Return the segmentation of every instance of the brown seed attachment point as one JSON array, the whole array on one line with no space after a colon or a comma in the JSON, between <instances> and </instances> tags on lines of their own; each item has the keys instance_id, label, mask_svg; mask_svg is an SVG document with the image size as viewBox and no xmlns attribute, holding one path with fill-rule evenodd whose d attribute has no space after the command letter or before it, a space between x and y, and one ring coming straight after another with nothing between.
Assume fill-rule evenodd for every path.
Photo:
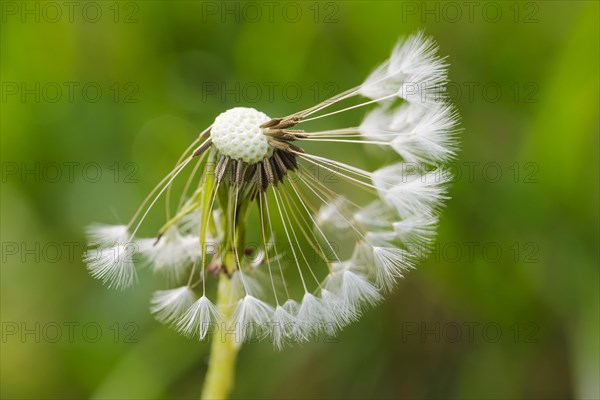
<instances>
[{"instance_id":1,"label":"brown seed attachment point","mask_svg":"<svg viewBox=\"0 0 600 400\"><path fill-rule=\"evenodd\" d=\"M206 129L198 136L201 138L205 138L210 136L211 129L210 127Z\"/></svg>"},{"instance_id":2,"label":"brown seed attachment point","mask_svg":"<svg viewBox=\"0 0 600 400\"><path fill-rule=\"evenodd\" d=\"M226 156L222 156L218 161L216 166L215 169L215 176L217 183L221 183L227 172L229 166L230 160L230 158Z\"/></svg>"},{"instance_id":3,"label":"brown seed attachment point","mask_svg":"<svg viewBox=\"0 0 600 400\"><path fill-rule=\"evenodd\" d=\"M244 173L246 166L245 162L239 161L238 160L235 170L233 180L234 184L239 185L243 182L244 177Z\"/></svg>"},{"instance_id":4,"label":"brown seed attachment point","mask_svg":"<svg viewBox=\"0 0 600 400\"><path fill-rule=\"evenodd\" d=\"M212 144L212 140L210 138L206 140L196 149L192 155L192 157L196 157L204 153Z\"/></svg>"},{"instance_id":5,"label":"brown seed attachment point","mask_svg":"<svg viewBox=\"0 0 600 400\"><path fill-rule=\"evenodd\" d=\"M275 140L269 140L269 144L277 149L278 149L284 152L291 153L304 153L304 150L288 142Z\"/></svg>"},{"instance_id":6,"label":"brown seed attachment point","mask_svg":"<svg viewBox=\"0 0 600 400\"><path fill-rule=\"evenodd\" d=\"M274 129L267 129L264 131L264 135L275 138L276 139L288 141L292 141L300 139L307 138L308 136L304 131L300 130L296 130Z\"/></svg>"},{"instance_id":7,"label":"brown seed attachment point","mask_svg":"<svg viewBox=\"0 0 600 400\"><path fill-rule=\"evenodd\" d=\"M276 164L278 169L282 172L282 177L286 175L287 175L288 169L287 165L285 163L282 159L280 155L280 151L278 150L279 151L275 151L272 157Z\"/></svg>"},{"instance_id":8,"label":"brown seed attachment point","mask_svg":"<svg viewBox=\"0 0 600 400\"><path fill-rule=\"evenodd\" d=\"M272 165L269 160L269 158L265 158L262 162L268 183L273 184L271 185L277 186L278 180L277 181L277 176L273 169L272 170Z\"/></svg>"},{"instance_id":9,"label":"brown seed attachment point","mask_svg":"<svg viewBox=\"0 0 600 400\"><path fill-rule=\"evenodd\" d=\"M299 123L303 117L302 115L293 115L283 118L274 118L259 126L261 128L284 129L292 127Z\"/></svg>"},{"instance_id":10,"label":"brown seed attachment point","mask_svg":"<svg viewBox=\"0 0 600 400\"><path fill-rule=\"evenodd\" d=\"M260 124L260 128L270 128L275 126L279 124L283 119L284 118L274 118L264 123L261 126Z\"/></svg>"},{"instance_id":11,"label":"brown seed attachment point","mask_svg":"<svg viewBox=\"0 0 600 400\"><path fill-rule=\"evenodd\" d=\"M263 192L266 190L268 183L263 165L263 163L258 163L257 165L256 176L256 180L257 188L259 192Z\"/></svg>"},{"instance_id":12,"label":"brown seed attachment point","mask_svg":"<svg viewBox=\"0 0 600 400\"><path fill-rule=\"evenodd\" d=\"M296 156L292 153L285 152L280 150L276 151L287 168L289 170L296 170L298 167Z\"/></svg>"}]
</instances>

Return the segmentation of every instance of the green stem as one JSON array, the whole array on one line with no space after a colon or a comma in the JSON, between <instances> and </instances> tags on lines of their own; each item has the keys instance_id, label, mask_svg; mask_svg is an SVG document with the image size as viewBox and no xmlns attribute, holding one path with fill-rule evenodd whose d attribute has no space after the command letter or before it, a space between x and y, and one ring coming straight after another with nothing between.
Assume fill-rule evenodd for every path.
<instances>
[{"instance_id":1,"label":"green stem","mask_svg":"<svg viewBox=\"0 0 600 400\"><path fill-rule=\"evenodd\" d=\"M224 249L223 257L218 285L217 306L225 322L230 321L235 307L234 290L232 286L231 276L237 268L241 268L238 258L240 249L245 241L245 228L249 206L249 202L246 195L239 198L239 193L237 189L227 188L227 195L222 188L219 197L220 207L226 211L225 216ZM206 400L211 399L227 399L233 386L235 371L236 359L241 343L235 340L237 336L232 334L228 334L221 329L221 335L213 337L208 369L201 398ZM202 243L205 238L201 237Z\"/></svg>"},{"instance_id":2,"label":"green stem","mask_svg":"<svg viewBox=\"0 0 600 400\"><path fill-rule=\"evenodd\" d=\"M207 372L201 398L205 400L211 399L227 399L233 386L237 353L241 344L234 342L235 335L222 334L214 337L212 341L208 372ZM231 279L225 274L220 275L218 287L218 296L217 307L222 314L225 321L228 321L233 311L234 306L231 302L232 294L232 286Z\"/></svg>"}]
</instances>

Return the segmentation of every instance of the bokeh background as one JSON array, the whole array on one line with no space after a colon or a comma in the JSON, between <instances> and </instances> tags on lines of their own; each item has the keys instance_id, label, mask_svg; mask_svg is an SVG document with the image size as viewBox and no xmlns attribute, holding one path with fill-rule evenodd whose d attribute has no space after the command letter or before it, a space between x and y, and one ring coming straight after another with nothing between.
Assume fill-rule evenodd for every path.
<instances>
[{"instance_id":1,"label":"bokeh background","mask_svg":"<svg viewBox=\"0 0 600 400\"><path fill-rule=\"evenodd\" d=\"M599 3L595 1L398 2L386 1L309 2L196 2L192 1L78 2L2 2L1 53L2 262L1 273L1 398L197 398L208 363L208 344L186 339L154 321L147 311L147 301L161 282L146 271L136 289L120 293L108 290L88 275L80 258L84 246L83 227L92 222L123 223L196 135L222 111L240 105L256 107L272 115L288 114L357 84L387 55L398 37L422 28L436 39L450 63L451 95L462 116L462 151L454 166L458 174L441 224L438 243L432 255L400 284L395 293L332 341L307 344L276 353L269 343L246 344L240 354L233 398L588 398L599 398L599 126ZM153 215L148 225L151 234L163 215ZM355 162L366 164L373 153L360 153ZM353 124L340 115L338 127Z\"/></svg>"}]
</instances>

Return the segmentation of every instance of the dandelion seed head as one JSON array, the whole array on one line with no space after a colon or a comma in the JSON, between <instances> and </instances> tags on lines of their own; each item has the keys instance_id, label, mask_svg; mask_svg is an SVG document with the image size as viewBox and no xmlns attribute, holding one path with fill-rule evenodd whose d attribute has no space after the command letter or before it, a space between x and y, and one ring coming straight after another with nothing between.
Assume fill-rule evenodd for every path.
<instances>
[{"instance_id":1,"label":"dandelion seed head","mask_svg":"<svg viewBox=\"0 0 600 400\"><path fill-rule=\"evenodd\" d=\"M431 247L451 177L443 164L456 157L458 115L444 94L448 67L433 40L419 33L399 41L389 58L361 84L305 110L274 118L252 108L236 107L224 112L190 145L171 172L153 190L126 226L94 226L87 231L98 257L91 250L84 256L92 275L112 287L123 288L134 284L136 273L131 252L124 252L124 245L134 240L136 253L156 271L167 272L167 284L177 283L178 288L156 291L151 301L151 311L160 322L173 325L183 334L203 340L220 328L234 333L236 342L269 338L277 350L292 342L304 342L323 335L333 335L379 302ZM137 239L136 232L158 199L165 193L167 217L156 238ZM305 123L360 107L370 109L362 121L348 120L346 127L324 130L305 130ZM173 182L188 164L195 164L178 201L169 201ZM362 163L350 156L370 147L372 158ZM359 103L342 109L341 102L347 100ZM320 141L319 146L304 146L309 141Z\"/></svg>"},{"instance_id":2,"label":"dandelion seed head","mask_svg":"<svg viewBox=\"0 0 600 400\"><path fill-rule=\"evenodd\" d=\"M237 107L226 111L219 115L215 120L210 132L213 143L220 153L232 159L250 164L255 164L272 155L274 150L272 146L269 145L267 136L263 135L263 129L259 126L271 119L263 113L252 108Z\"/></svg>"}]
</instances>

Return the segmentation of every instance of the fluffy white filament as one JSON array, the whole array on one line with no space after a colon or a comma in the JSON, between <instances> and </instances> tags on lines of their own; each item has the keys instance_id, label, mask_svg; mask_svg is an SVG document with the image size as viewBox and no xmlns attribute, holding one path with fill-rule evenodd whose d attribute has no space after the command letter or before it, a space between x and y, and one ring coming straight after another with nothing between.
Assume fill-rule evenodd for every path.
<instances>
[{"instance_id":1,"label":"fluffy white filament","mask_svg":"<svg viewBox=\"0 0 600 400\"><path fill-rule=\"evenodd\" d=\"M215 305L205 296L201 296L197 301L192 304L186 312L179 320L177 324L177 329L183 334L189 337L197 337L202 341L208 333L217 329L219 324L222 320L222 317Z\"/></svg>"},{"instance_id":2,"label":"fluffy white filament","mask_svg":"<svg viewBox=\"0 0 600 400\"><path fill-rule=\"evenodd\" d=\"M388 291L392 289L395 284L397 279L402 277L403 272L413 267L412 265L410 253L402 249L390 247L375 247L373 250L373 256L376 269L376 281L378 285Z\"/></svg>"},{"instance_id":3,"label":"fluffy white filament","mask_svg":"<svg viewBox=\"0 0 600 400\"><path fill-rule=\"evenodd\" d=\"M171 226L165 233L157 243L155 239L142 239L138 240L139 248L139 252L145 256L153 267L155 272L164 272L174 281L180 281L192 263L200 257L200 247L199 240L197 235L184 235L180 234L177 227Z\"/></svg>"},{"instance_id":4,"label":"fluffy white filament","mask_svg":"<svg viewBox=\"0 0 600 400\"><path fill-rule=\"evenodd\" d=\"M424 173L413 173L405 164L399 163L376 171L373 176L373 182L379 193L382 199L395 208L400 216L404 218L416 215L420 215L431 216L436 214L443 200L448 199L445 195L447 188L446 184L448 183L451 177L448 172L440 169Z\"/></svg>"},{"instance_id":5,"label":"fluffy white filament","mask_svg":"<svg viewBox=\"0 0 600 400\"><path fill-rule=\"evenodd\" d=\"M163 290L155 292L152 297L150 310L157 320L165 324L170 324L178 321L190 307L194 301L194 292L187 286L177 288L168 290Z\"/></svg>"},{"instance_id":6,"label":"fluffy white filament","mask_svg":"<svg viewBox=\"0 0 600 400\"><path fill-rule=\"evenodd\" d=\"M338 319L335 314L335 310L330 307L319 298L310 293L306 292L303 297L298 310L297 317L301 323L300 328L301 333L304 337L309 338L313 337L322 330L329 332L333 332L337 331L338 325Z\"/></svg>"},{"instance_id":7,"label":"fluffy white filament","mask_svg":"<svg viewBox=\"0 0 600 400\"><path fill-rule=\"evenodd\" d=\"M249 338L256 337L261 338L265 336L269 333L268 328L275 310L269 304L250 295L247 295L239 301L233 313L230 329L236 333L235 340L242 342Z\"/></svg>"},{"instance_id":8,"label":"fluffy white filament","mask_svg":"<svg viewBox=\"0 0 600 400\"><path fill-rule=\"evenodd\" d=\"M408 163L439 163L447 161L454 156L456 147L455 131L457 123L457 115L451 105L434 103L430 105L424 105L420 103L405 103L392 109L380 108L375 108L366 116L359 128L360 133L369 140L376 140L384 142L391 147Z\"/></svg>"},{"instance_id":9,"label":"fluffy white filament","mask_svg":"<svg viewBox=\"0 0 600 400\"><path fill-rule=\"evenodd\" d=\"M389 99L393 95L411 102L424 103L439 101L444 84L447 80L447 66L442 58L437 56L437 46L431 38L425 38L422 33L417 33L404 40L399 41L392 52L390 59L377 68L365 81L359 89L360 94L373 99Z\"/></svg>"},{"instance_id":10,"label":"fluffy white filament","mask_svg":"<svg viewBox=\"0 0 600 400\"><path fill-rule=\"evenodd\" d=\"M129 238L128 227L124 225L116 225L94 224L86 228L86 233L89 245L96 247L110 247L119 244L123 244L127 242Z\"/></svg>"},{"instance_id":11,"label":"fluffy white filament","mask_svg":"<svg viewBox=\"0 0 600 400\"><path fill-rule=\"evenodd\" d=\"M289 341L298 341L303 339L302 332L300 328L300 322L293 313L297 305L292 305L290 313L290 307L276 306L272 318L272 326L270 330L270 334L274 347L279 350L283 348L284 344Z\"/></svg>"},{"instance_id":12,"label":"fluffy white filament","mask_svg":"<svg viewBox=\"0 0 600 400\"><path fill-rule=\"evenodd\" d=\"M134 263L132 257L136 247L132 242L124 245L118 244L111 247L100 247L88 250L84 255L84 259L92 276L100 280L110 288L114 288L120 290L125 289L133 285L137 279L137 275Z\"/></svg>"}]
</instances>

